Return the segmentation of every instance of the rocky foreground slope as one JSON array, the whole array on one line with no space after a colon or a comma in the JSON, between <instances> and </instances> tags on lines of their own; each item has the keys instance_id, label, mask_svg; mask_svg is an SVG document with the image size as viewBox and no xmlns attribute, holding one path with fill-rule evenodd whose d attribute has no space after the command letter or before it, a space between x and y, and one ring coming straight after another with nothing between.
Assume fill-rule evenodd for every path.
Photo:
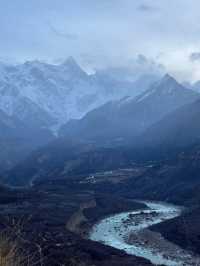
<instances>
[{"instance_id":1,"label":"rocky foreground slope","mask_svg":"<svg viewBox=\"0 0 200 266\"><path fill-rule=\"evenodd\" d=\"M88 190L82 189L63 180L56 182L49 182L41 184L32 189L8 190L7 188L1 189L0 206L0 224L1 232L5 232L9 238L9 242L15 243L19 252L18 254L24 258L25 266L29 261L30 265L45 265L58 266L62 265L71 266L111 266L109 265L118 266L135 266L149 266L152 264L147 261L133 256L129 256L124 252L87 240L85 237L88 230L94 222L108 214L140 208L142 205L134 202L104 194L99 194L89 189Z\"/></svg>"}]
</instances>

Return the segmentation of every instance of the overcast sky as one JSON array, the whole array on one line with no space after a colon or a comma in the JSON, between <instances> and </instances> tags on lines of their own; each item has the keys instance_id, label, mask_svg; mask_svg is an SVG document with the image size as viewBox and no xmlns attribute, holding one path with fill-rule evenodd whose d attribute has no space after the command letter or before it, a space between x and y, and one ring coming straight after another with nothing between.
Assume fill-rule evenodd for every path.
<instances>
[{"instance_id":1,"label":"overcast sky","mask_svg":"<svg viewBox=\"0 0 200 266\"><path fill-rule=\"evenodd\" d=\"M166 70L181 80L193 80L200 79L200 0L70 0L0 0L0 60L16 62L35 59L58 62L71 55L75 57L81 64L87 67L98 67L123 65L130 64L138 54L143 54L148 58L164 66Z\"/></svg>"}]
</instances>

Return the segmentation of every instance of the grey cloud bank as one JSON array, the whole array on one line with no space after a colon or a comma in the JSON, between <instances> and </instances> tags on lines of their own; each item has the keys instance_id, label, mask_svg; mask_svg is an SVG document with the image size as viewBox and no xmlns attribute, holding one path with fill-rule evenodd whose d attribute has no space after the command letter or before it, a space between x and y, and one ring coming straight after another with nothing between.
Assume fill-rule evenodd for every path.
<instances>
[{"instance_id":1,"label":"grey cloud bank","mask_svg":"<svg viewBox=\"0 0 200 266\"><path fill-rule=\"evenodd\" d=\"M190 58L190 60L195 62L196 61L200 61L200 52L193 52L195 53L191 53Z\"/></svg>"},{"instance_id":2,"label":"grey cloud bank","mask_svg":"<svg viewBox=\"0 0 200 266\"><path fill-rule=\"evenodd\" d=\"M191 55L197 53L200 42L199 10L200 4L199 0L164 0L160 1L156 0L137 0L133 1L129 0L107 0L98 1L87 0L83 1L79 0L70 1L62 0L55 1L49 0L30 0L4 1L0 0L0 30L1 34L0 51L0 57L2 60L21 61L37 59L45 60L51 62L59 59L63 59L71 55L75 57L81 64L87 68L93 68L123 65L129 64L130 60L139 54L143 54L148 58L152 58L181 80L196 80L200 78L200 63Z\"/></svg>"}]
</instances>

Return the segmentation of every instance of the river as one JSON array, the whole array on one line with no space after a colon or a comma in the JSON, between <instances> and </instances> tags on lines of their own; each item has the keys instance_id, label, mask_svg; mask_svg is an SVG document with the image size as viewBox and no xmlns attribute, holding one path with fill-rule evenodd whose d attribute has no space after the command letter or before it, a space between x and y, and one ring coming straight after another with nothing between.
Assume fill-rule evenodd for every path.
<instances>
[{"instance_id":1,"label":"river","mask_svg":"<svg viewBox=\"0 0 200 266\"><path fill-rule=\"evenodd\" d=\"M94 225L89 235L89 239L105 244L124 251L129 254L148 259L155 265L178 266L189 265L200 265L200 257L196 256L188 251L184 250L178 246L164 239L160 234L153 232L148 229L151 226L167 220L172 219L181 215L182 209L181 207L165 203L145 201L145 205L149 208L136 211L122 213L111 216L101 220L100 222Z\"/></svg>"}]
</instances>

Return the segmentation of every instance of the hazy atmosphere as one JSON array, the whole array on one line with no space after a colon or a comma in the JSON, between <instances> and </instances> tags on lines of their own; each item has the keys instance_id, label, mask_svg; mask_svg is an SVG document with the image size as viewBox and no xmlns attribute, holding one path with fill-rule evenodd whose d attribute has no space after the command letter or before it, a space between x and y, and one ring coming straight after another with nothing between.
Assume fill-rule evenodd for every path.
<instances>
[{"instance_id":1,"label":"hazy atmosphere","mask_svg":"<svg viewBox=\"0 0 200 266\"><path fill-rule=\"evenodd\" d=\"M0 57L2 61L13 62L19 62L37 59L55 63L61 62L69 56L74 56L81 65L89 71L99 68L103 68L113 66L125 66L131 68L135 61L138 54L142 54L149 60L162 65L172 74L181 81L186 80L197 80L200 73L200 24L195 22L199 20L199 12L200 4L198 0L133 0L104 0L100 1L96 0L73 0L75 1L61 0L56 1L48 0L32 0L28 1L22 0L13 1L10 0L6 1L1 1L0 18L1 43L0 44Z\"/></svg>"},{"instance_id":2,"label":"hazy atmosphere","mask_svg":"<svg viewBox=\"0 0 200 266\"><path fill-rule=\"evenodd\" d=\"M0 0L0 266L200 266L200 0L6 0Z\"/></svg>"}]
</instances>

